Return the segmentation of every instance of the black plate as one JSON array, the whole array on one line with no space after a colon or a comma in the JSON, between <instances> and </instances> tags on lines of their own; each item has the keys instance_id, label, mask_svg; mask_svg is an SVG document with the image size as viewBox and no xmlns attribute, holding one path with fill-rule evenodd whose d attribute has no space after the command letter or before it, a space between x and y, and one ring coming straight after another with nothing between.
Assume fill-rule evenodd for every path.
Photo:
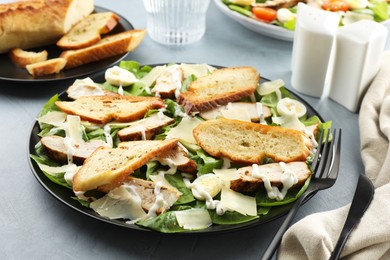
<instances>
[{"instance_id":1,"label":"black plate","mask_svg":"<svg viewBox=\"0 0 390 260\"><path fill-rule=\"evenodd\" d=\"M11 60L7 54L0 54L0 80L23 82L45 82L62 80L76 78L80 78L86 75L97 72L114 64L126 57L127 53L115 56L96 62L68 70L64 70L57 74L34 78L28 73L26 69L16 66ZM110 32L107 35L123 32L134 28L131 23L117 13L120 19L116 27ZM49 58L54 58L59 56L62 50L55 45L52 45L30 49L33 51L47 50L49 54ZM106 12L110 12L110 10L101 7L95 6L94 12L97 13Z\"/></svg>"},{"instance_id":2,"label":"black plate","mask_svg":"<svg viewBox=\"0 0 390 260\"><path fill-rule=\"evenodd\" d=\"M140 230L148 232L157 232L152 230L141 227L134 224L127 224L122 220L114 220L103 217L99 215L91 209L83 206L78 202L71 198L75 196L71 190L56 184L52 182L47 178L34 161L31 158L29 161L32 172L41 185L51 194L61 202L75 210L92 218L129 229ZM288 212L292 205L292 203L286 205L275 207L266 215L247 223L232 225L214 225L206 229L194 231L182 232L173 234L205 234L227 232L236 231L248 228L267 223L284 215ZM28 154L36 154L34 147L40 140L38 134L40 131L38 122L35 120L31 132L28 147ZM307 109L307 114L311 116L317 115L323 123L324 120L308 103L293 92L289 91L294 97L305 105ZM67 95L65 91L58 96L62 100L68 100ZM103 82L104 80L101 75L100 77L94 79L95 82ZM265 78L261 78L260 82L270 81ZM148 66L157 66L162 64L156 64ZM211 65L220 69L222 66L217 66Z\"/></svg>"}]
</instances>

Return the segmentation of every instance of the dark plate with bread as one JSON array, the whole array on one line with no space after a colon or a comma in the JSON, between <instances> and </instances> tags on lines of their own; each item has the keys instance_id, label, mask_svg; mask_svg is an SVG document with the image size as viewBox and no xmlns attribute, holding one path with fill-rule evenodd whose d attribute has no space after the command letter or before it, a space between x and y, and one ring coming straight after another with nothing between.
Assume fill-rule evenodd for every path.
<instances>
[{"instance_id":1,"label":"dark plate with bread","mask_svg":"<svg viewBox=\"0 0 390 260\"><path fill-rule=\"evenodd\" d=\"M29 74L26 69L18 66L11 60L8 53L0 54L0 80L29 83L38 82L49 82L83 77L100 71L118 62L127 56L128 52L127 52L94 62L72 68L62 70L58 73L35 77ZM109 32L108 31L107 36L125 32L134 29L133 25L123 17L118 14L115 14L120 18L117 25ZM56 44L40 47L25 50L28 51L39 52L45 49L48 53L48 59L57 58L63 50L59 48ZM109 10L101 7L95 6L94 13L112 12Z\"/></svg>"},{"instance_id":2,"label":"dark plate with bread","mask_svg":"<svg viewBox=\"0 0 390 260\"><path fill-rule=\"evenodd\" d=\"M80 202L75 199L75 193L70 189L57 184L48 179L48 178L33 160L29 160L32 171L39 183L52 195L62 203L79 212L100 221L126 228L136 230L140 230L148 232L153 232L151 229L145 228L139 225L128 223L128 221L121 219L111 219L102 216L90 208L83 206ZM181 232L178 234L204 234L235 231L242 230L267 223L276 219L286 214L293 204L291 203L278 206L274 206L267 214L248 222L238 224L216 225L215 224L205 229ZM35 149L36 144L41 141L41 137L37 135L41 132L38 121L36 121L32 128L28 145L28 153L32 155L38 155ZM286 89L287 93L306 107L308 117L317 116L322 123L324 121L321 116L304 100L294 93ZM67 101L71 100L65 90L58 96L60 100ZM104 82L104 78L100 76L93 79L96 82ZM267 82L270 80L260 77L260 83ZM162 64L149 65L155 67ZM219 66L212 66L216 68L223 68Z\"/></svg>"}]
</instances>

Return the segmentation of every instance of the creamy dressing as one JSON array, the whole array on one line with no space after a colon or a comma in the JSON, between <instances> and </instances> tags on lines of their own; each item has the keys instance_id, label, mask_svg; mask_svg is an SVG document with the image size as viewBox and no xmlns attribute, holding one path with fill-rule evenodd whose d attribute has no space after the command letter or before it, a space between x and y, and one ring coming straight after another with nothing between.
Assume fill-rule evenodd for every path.
<instances>
[{"instance_id":1,"label":"creamy dressing","mask_svg":"<svg viewBox=\"0 0 390 260\"><path fill-rule=\"evenodd\" d=\"M290 171L290 170L284 162L280 162L279 165L280 166L282 170L282 174L280 180L283 185L283 186L282 190L279 190L279 188L271 185L270 179L263 173L262 174L259 167L257 164L253 164L252 167L252 177L258 178L263 180L265 189L266 189L268 197L272 199L275 199L279 201L284 199L289 189L298 182L298 180L294 172Z\"/></svg>"},{"instance_id":2,"label":"creamy dressing","mask_svg":"<svg viewBox=\"0 0 390 260\"><path fill-rule=\"evenodd\" d=\"M123 96L124 94L123 86L121 85L119 85L118 90L118 94Z\"/></svg>"},{"instance_id":3,"label":"creamy dressing","mask_svg":"<svg viewBox=\"0 0 390 260\"><path fill-rule=\"evenodd\" d=\"M318 142L317 142L313 133L313 132L306 130L308 129L303 129L302 131L305 135L309 137L312 143L312 145L311 152L314 153L316 152L316 148L318 147Z\"/></svg>"},{"instance_id":4,"label":"creamy dressing","mask_svg":"<svg viewBox=\"0 0 390 260\"><path fill-rule=\"evenodd\" d=\"M104 133L107 145L110 147L113 147L113 140L111 134L111 129L110 125L106 124L103 129L104 129Z\"/></svg>"},{"instance_id":5,"label":"creamy dressing","mask_svg":"<svg viewBox=\"0 0 390 260\"><path fill-rule=\"evenodd\" d=\"M260 102L256 102L256 109L257 115L259 118L259 123L262 124L267 124L265 120L264 112L263 110L263 106Z\"/></svg>"},{"instance_id":6,"label":"creamy dressing","mask_svg":"<svg viewBox=\"0 0 390 260\"><path fill-rule=\"evenodd\" d=\"M170 168L166 171L163 171L167 174L168 174L172 175L175 174L177 170L177 166L175 162L172 159L168 158L159 158L158 160L163 166L167 166Z\"/></svg>"},{"instance_id":7,"label":"creamy dressing","mask_svg":"<svg viewBox=\"0 0 390 260\"><path fill-rule=\"evenodd\" d=\"M167 202L165 200L163 196L163 193L161 193L161 189L163 185L163 183L161 182L157 182L154 189L155 201L152 206L149 210L147 216L147 218L153 217L157 216L157 212L159 209L167 206Z\"/></svg>"},{"instance_id":8,"label":"creamy dressing","mask_svg":"<svg viewBox=\"0 0 390 260\"><path fill-rule=\"evenodd\" d=\"M187 188L193 190L200 196L205 200L205 204L207 209L213 210L215 209L217 214L219 215L223 215L226 211L222 206L219 200L214 200L210 194L200 185L195 183L191 183L189 179L185 178L183 178L183 180Z\"/></svg>"},{"instance_id":9,"label":"creamy dressing","mask_svg":"<svg viewBox=\"0 0 390 260\"><path fill-rule=\"evenodd\" d=\"M77 165L72 163L68 163L69 166L65 172L64 177L65 181L70 185L74 184L73 183L73 178L76 173L78 169Z\"/></svg>"},{"instance_id":10,"label":"creamy dressing","mask_svg":"<svg viewBox=\"0 0 390 260\"><path fill-rule=\"evenodd\" d=\"M63 141L66 149L67 155L67 159L68 163L72 163L73 161L73 155L74 155L76 150L75 147L71 144L73 143L71 138L70 137L66 136Z\"/></svg>"}]
</instances>

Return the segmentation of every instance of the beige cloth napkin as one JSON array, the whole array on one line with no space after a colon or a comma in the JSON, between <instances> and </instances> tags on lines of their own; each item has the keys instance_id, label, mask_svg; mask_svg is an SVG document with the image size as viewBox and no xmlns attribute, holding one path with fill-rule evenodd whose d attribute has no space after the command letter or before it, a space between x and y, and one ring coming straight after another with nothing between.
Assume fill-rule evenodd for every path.
<instances>
[{"instance_id":1,"label":"beige cloth napkin","mask_svg":"<svg viewBox=\"0 0 390 260\"><path fill-rule=\"evenodd\" d=\"M372 180L376 189L373 201L358 225L352 232L341 254L341 259L360 259L364 260L383 259L390 259L390 152L389 148L390 132L390 52L386 52L383 57L381 68L368 89L361 106L359 117L362 159L365 166L366 175ZM340 208L330 211L312 214L294 224L284 235L277 257L282 260L287 259L328 259L337 241L349 210L350 204Z\"/></svg>"}]
</instances>

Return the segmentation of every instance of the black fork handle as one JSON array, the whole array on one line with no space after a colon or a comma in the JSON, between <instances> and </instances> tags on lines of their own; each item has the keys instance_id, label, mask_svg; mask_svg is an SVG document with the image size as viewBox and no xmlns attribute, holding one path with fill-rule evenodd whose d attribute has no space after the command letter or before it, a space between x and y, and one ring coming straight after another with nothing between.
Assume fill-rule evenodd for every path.
<instances>
[{"instance_id":1,"label":"black fork handle","mask_svg":"<svg viewBox=\"0 0 390 260\"><path fill-rule=\"evenodd\" d=\"M312 194L312 192L307 192L303 194L302 194L294 204L292 208L290 210L286 218L273 238L264 254L261 259L264 260L270 260L273 256L279 246L279 245L286 230L288 229L300 207L300 206L305 200L308 196Z\"/></svg>"}]
</instances>

